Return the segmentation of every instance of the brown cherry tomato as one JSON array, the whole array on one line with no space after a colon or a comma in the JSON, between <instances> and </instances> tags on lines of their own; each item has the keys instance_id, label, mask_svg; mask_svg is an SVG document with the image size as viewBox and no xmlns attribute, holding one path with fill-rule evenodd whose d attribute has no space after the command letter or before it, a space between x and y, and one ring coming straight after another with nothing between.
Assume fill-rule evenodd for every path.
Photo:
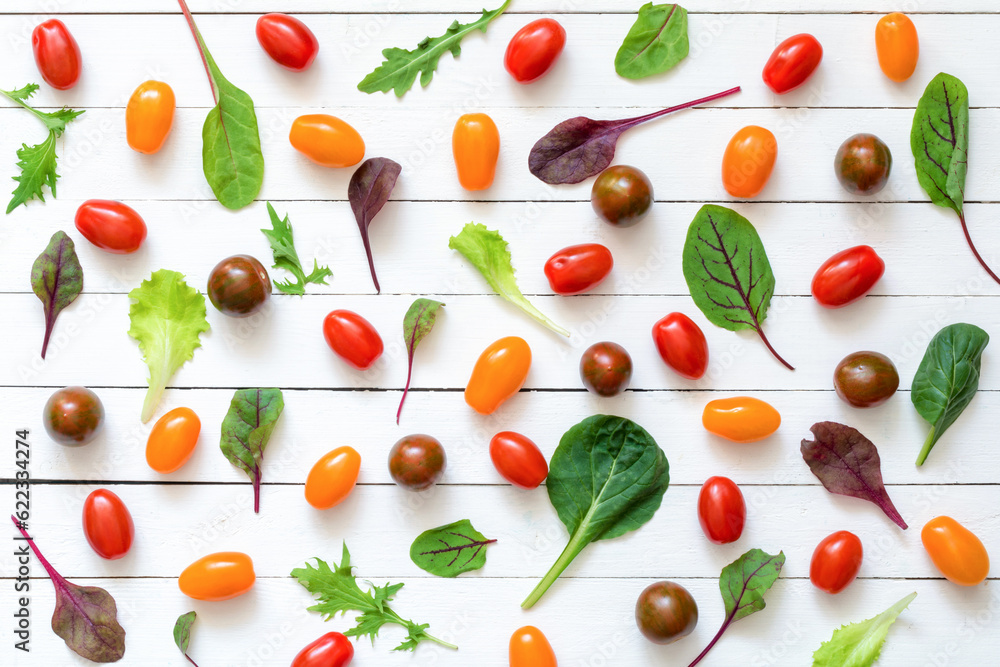
<instances>
[{"instance_id":1,"label":"brown cherry tomato","mask_svg":"<svg viewBox=\"0 0 1000 667\"><path fill-rule=\"evenodd\" d=\"M402 438L394 444L389 453L389 465L390 475L397 484L409 490L420 491L428 488L437 482L443 474L446 466L446 453L440 441L428 435L416 434Z\"/></svg>"},{"instance_id":2,"label":"brown cherry tomato","mask_svg":"<svg viewBox=\"0 0 1000 667\"><path fill-rule=\"evenodd\" d=\"M178 582L181 592L195 600L216 601L228 600L248 592L255 582L255 574L252 560L248 555L238 552L218 552L206 556L189 565L180 575Z\"/></svg>"},{"instance_id":3,"label":"brown cherry tomato","mask_svg":"<svg viewBox=\"0 0 1000 667\"><path fill-rule=\"evenodd\" d=\"M87 444L98 434L103 425L105 412L101 401L93 391L83 387L71 386L56 391L48 399L43 410L43 422L48 435L58 444L68 446L78 446Z\"/></svg>"},{"instance_id":4,"label":"brown cherry tomato","mask_svg":"<svg viewBox=\"0 0 1000 667\"><path fill-rule=\"evenodd\" d=\"M78 81L82 67L81 53L78 44L63 22L57 19L50 19L36 26L32 33L32 46L35 62L44 81L54 88L64 90L72 88Z\"/></svg>"},{"instance_id":5,"label":"brown cherry tomato","mask_svg":"<svg viewBox=\"0 0 1000 667\"><path fill-rule=\"evenodd\" d=\"M563 295L572 295L584 292L594 287L604 280L613 268L613 258L609 249L602 245L594 243L566 247L551 256L544 265L544 272L551 288L555 293Z\"/></svg>"},{"instance_id":6,"label":"brown cherry tomato","mask_svg":"<svg viewBox=\"0 0 1000 667\"><path fill-rule=\"evenodd\" d=\"M505 401L518 392L525 382L531 363L531 350L526 341L520 337L512 336L499 339L486 348L477 360L464 394L465 402L480 414L490 415Z\"/></svg>"},{"instance_id":7,"label":"brown cherry tomato","mask_svg":"<svg viewBox=\"0 0 1000 667\"><path fill-rule=\"evenodd\" d=\"M294 120L289 135L289 141L293 147L315 163L325 167L340 168L352 166L360 162L365 154L365 144L360 134L350 125L339 118L325 114L311 114L300 116Z\"/></svg>"},{"instance_id":8,"label":"brown cherry tomato","mask_svg":"<svg viewBox=\"0 0 1000 667\"><path fill-rule=\"evenodd\" d=\"M661 581L650 585L644 589L637 600L635 608L635 619L640 632L651 642L662 645L670 644L688 635L695 630L698 620L698 608L691 594L681 585L668 581Z\"/></svg>"},{"instance_id":9,"label":"brown cherry tomato","mask_svg":"<svg viewBox=\"0 0 1000 667\"><path fill-rule=\"evenodd\" d=\"M454 127L452 138L453 155L460 184L464 189L471 191L485 190L492 185L498 160L500 143L499 132L491 117L483 113L474 113L461 116Z\"/></svg>"},{"instance_id":10,"label":"brown cherry tomato","mask_svg":"<svg viewBox=\"0 0 1000 667\"><path fill-rule=\"evenodd\" d=\"M135 530L133 520L126 506L116 494L106 489L97 489L88 496L83 507L83 528L88 544L100 557L110 560L120 559L127 554L133 542Z\"/></svg>"},{"instance_id":11,"label":"brown cherry tomato","mask_svg":"<svg viewBox=\"0 0 1000 667\"><path fill-rule=\"evenodd\" d=\"M347 667L351 662L354 655L353 644L346 636L338 632L328 632L301 650L294 658L291 667Z\"/></svg>"},{"instance_id":12,"label":"brown cherry tomato","mask_svg":"<svg viewBox=\"0 0 1000 667\"><path fill-rule=\"evenodd\" d=\"M504 67L518 83L530 83L540 78L547 73L563 50L566 39L566 30L556 21L549 18L542 18L528 23L513 36L505 52Z\"/></svg>"},{"instance_id":13,"label":"brown cherry tomato","mask_svg":"<svg viewBox=\"0 0 1000 667\"><path fill-rule=\"evenodd\" d=\"M201 423L199 418L193 410L185 407L179 407L166 413L155 423L148 437L146 449L146 461L153 470L164 474L174 472L186 463L192 455L200 435Z\"/></svg>"},{"instance_id":14,"label":"brown cherry tomato","mask_svg":"<svg viewBox=\"0 0 1000 667\"><path fill-rule=\"evenodd\" d=\"M682 313L675 312L667 315L654 324L652 334L654 342L661 357L667 365L684 378L694 380L701 378L707 370L708 360L708 346L705 336L696 323Z\"/></svg>"},{"instance_id":15,"label":"brown cherry tomato","mask_svg":"<svg viewBox=\"0 0 1000 667\"><path fill-rule=\"evenodd\" d=\"M800 86L811 76L822 60L823 52L822 46L814 36L809 34L797 34L786 39L776 47L765 66L762 77L766 85L776 94L784 94Z\"/></svg>"},{"instance_id":16,"label":"brown cherry tomato","mask_svg":"<svg viewBox=\"0 0 1000 667\"><path fill-rule=\"evenodd\" d=\"M738 540L742 534L746 517L746 507L743 495L738 486L730 478L715 476L708 479L702 486L698 500L698 518L704 534L713 544L727 544Z\"/></svg>"},{"instance_id":17,"label":"brown cherry tomato","mask_svg":"<svg viewBox=\"0 0 1000 667\"><path fill-rule=\"evenodd\" d=\"M990 566L989 554L982 542L977 536L951 517L939 516L929 521L922 530L921 539L925 549L936 567L949 581L961 586L975 586L984 581L989 574Z\"/></svg>"},{"instance_id":18,"label":"brown cherry tomato","mask_svg":"<svg viewBox=\"0 0 1000 667\"><path fill-rule=\"evenodd\" d=\"M318 509L328 509L342 502L354 488L359 474L361 462L360 454L350 446L341 446L329 452L319 459L309 472L305 485L305 498L310 505Z\"/></svg>"},{"instance_id":19,"label":"brown cherry tomato","mask_svg":"<svg viewBox=\"0 0 1000 667\"><path fill-rule=\"evenodd\" d=\"M256 24L256 37L263 50L279 65L293 71L304 71L312 64L319 50L319 43L313 32L299 18L281 13L270 13L260 16Z\"/></svg>"},{"instance_id":20,"label":"brown cherry tomato","mask_svg":"<svg viewBox=\"0 0 1000 667\"><path fill-rule=\"evenodd\" d=\"M904 14L897 12L893 12L881 18L876 25L875 38L877 54L880 67L885 75L894 82L906 81L914 73L919 57L919 41L917 31L911 19Z\"/></svg>"},{"instance_id":21,"label":"brown cherry tomato","mask_svg":"<svg viewBox=\"0 0 1000 667\"><path fill-rule=\"evenodd\" d=\"M840 147L835 157L835 172L841 184L848 193L859 195L873 195L882 190L888 181L892 165L892 157L888 146L874 134L859 133L850 137Z\"/></svg>"},{"instance_id":22,"label":"brown cherry tomato","mask_svg":"<svg viewBox=\"0 0 1000 667\"><path fill-rule=\"evenodd\" d=\"M588 390L601 396L608 397L619 394L628 387L632 373L632 360L625 348L613 342L600 342L589 347L582 355L580 365L580 374L582 382Z\"/></svg>"},{"instance_id":23,"label":"brown cherry tomato","mask_svg":"<svg viewBox=\"0 0 1000 667\"><path fill-rule=\"evenodd\" d=\"M557 660L553 649L542 631L533 626L524 626L513 633L509 642L509 667L557 667Z\"/></svg>"},{"instance_id":24,"label":"brown cherry tomato","mask_svg":"<svg viewBox=\"0 0 1000 667\"><path fill-rule=\"evenodd\" d=\"M767 128L751 125L741 129L732 137L725 150L722 165L722 178L725 189L733 197L748 199L755 197L764 189L771 175L776 161L778 148L775 136Z\"/></svg>"},{"instance_id":25,"label":"brown cherry tomato","mask_svg":"<svg viewBox=\"0 0 1000 667\"><path fill-rule=\"evenodd\" d=\"M864 297L884 274L885 264L871 246L861 245L846 249L834 255L823 263L814 276L811 287L811 291L814 297L821 306L833 309L845 306Z\"/></svg>"},{"instance_id":26,"label":"brown cherry tomato","mask_svg":"<svg viewBox=\"0 0 1000 667\"><path fill-rule=\"evenodd\" d=\"M323 321L323 332L327 343L334 352L351 366L359 370L367 370L378 360L384 349L383 341L374 326L366 319L354 312L342 309L330 312Z\"/></svg>"},{"instance_id":27,"label":"brown cherry tomato","mask_svg":"<svg viewBox=\"0 0 1000 667\"><path fill-rule=\"evenodd\" d=\"M842 591L856 578L863 560L863 548L860 539L850 531L838 531L824 538L815 549L810 566L810 581L818 588L832 594L836 594Z\"/></svg>"},{"instance_id":28,"label":"brown cherry tomato","mask_svg":"<svg viewBox=\"0 0 1000 667\"><path fill-rule=\"evenodd\" d=\"M263 308L271 296L272 285L265 267L254 257L247 255L234 255L219 262L213 269L210 275L207 290L210 301L224 315L235 317L248 317Z\"/></svg>"},{"instance_id":29,"label":"brown cherry tomato","mask_svg":"<svg viewBox=\"0 0 1000 667\"><path fill-rule=\"evenodd\" d=\"M735 397L723 399L717 399L709 402L704 409L702 419L704 428L714 434L735 442L748 443L763 439L774 433L780 427L781 417L777 410L764 401L750 397Z\"/></svg>"},{"instance_id":30,"label":"brown cherry tomato","mask_svg":"<svg viewBox=\"0 0 1000 667\"><path fill-rule=\"evenodd\" d=\"M138 250L147 234L147 228L141 216L132 208L120 202L110 200L90 199L80 205L75 215L75 226L86 239L96 247L114 254L128 254Z\"/></svg>"},{"instance_id":31,"label":"brown cherry tomato","mask_svg":"<svg viewBox=\"0 0 1000 667\"><path fill-rule=\"evenodd\" d=\"M546 479L548 472L548 466L545 458L535 443L523 435L512 431L503 431L494 435L490 442L489 451L491 459L498 473L510 483L521 488L530 489L536 488Z\"/></svg>"},{"instance_id":32,"label":"brown cherry tomato","mask_svg":"<svg viewBox=\"0 0 1000 667\"><path fill-rule=\"evenodd\" d=\"M158 81L151 80L138 85L127 103L126 112L126 136L129 147L138 152L152 155L160 150L171 130L176 104L174 92L168 84Z\"/></svg>"},{"instance_id":33,"label":"brown cherry tomato","mask_svg":"<svg viewBox=\"0 0 1000 667\"><path fill-rule=\"evenodd\" d=\"M593 209L602 220L615 227L630 227L639 222L649 211L653 202L653 187L645 173L634 167L623 165L616 165L606 169L597 177L592 188L591 201Z\"/></svg>"},{"instance_id":34,"label":"brown cherry tomato","mask_svg":"<svg viewBox=\"0 0 1000 667\"><path fill-rule=\"evenodd\" d=\"M834 387L839 397L852 406L862 408L874 407L883 403L895 393L899 384L899 375L892 361L883 354L869 351L851 353L838 363L834 375Z\"/></svg>"}]
</instances>

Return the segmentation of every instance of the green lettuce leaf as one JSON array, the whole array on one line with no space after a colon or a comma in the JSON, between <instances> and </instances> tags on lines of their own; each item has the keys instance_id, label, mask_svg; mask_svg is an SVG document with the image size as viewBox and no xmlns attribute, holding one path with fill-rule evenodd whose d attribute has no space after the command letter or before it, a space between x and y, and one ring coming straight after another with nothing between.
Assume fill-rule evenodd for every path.
<instances>
[{"instance_id":1,"label":"green lettuce leaf","mask_svg":"<svg viewBox=\"0 0 1000 667\"><path fill-rule=\"evenodd\" d=\"M824 642L813 655L813 667L868 667L877 661L890 627L918 594L914 592L899 601L876 617L841 627L834 632L830 640Z\"/></svg>"}]
</instances>

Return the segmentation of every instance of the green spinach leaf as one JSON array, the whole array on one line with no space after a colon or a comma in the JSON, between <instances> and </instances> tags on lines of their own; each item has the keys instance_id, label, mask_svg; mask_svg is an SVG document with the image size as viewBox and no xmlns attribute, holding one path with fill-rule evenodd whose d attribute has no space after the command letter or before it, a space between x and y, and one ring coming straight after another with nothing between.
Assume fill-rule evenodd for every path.
<instances>
[{"instance_id":1,"label":"green spinach leaf","mask_svg":"<svg viewBox=\"0 0 1000 667\"><path fill-rule=\"evenodd\" d=\"M686 9L677 4L665 4L655 5L650 2L640 7L637 19L629 31L615 58L615 69L620 76L631 79L639 79L670 70L689 54L688 20Z\"/></svg>"},{"instance_id":2,"label":"green spinach leaf","mask_svg":"<svg viewBox=\"0 0 1000 667\"><path fill-rule=\"evenodd\" d=\"M482 568L486 562L486 549L489 544L495 543L496 539L489 539L475 529L467 518L440 527L428 530L420 534L411 545L410 558L420 568L434 575L451 578L463 573Z\"/></svg>"},{"instance_id":3,"label":"green spinach leaf","mask_svg":"<svg viewBox=\"0 0 1000 667\"><path fill-rule=\"evenodd\" d=\"M841 627L834 632L830 640L824 642L814 654L812 667L869 667L877 661L890 628L899 616L918 595L914 592L899 601L876 617Z\"/></svg>"}]
</instances>

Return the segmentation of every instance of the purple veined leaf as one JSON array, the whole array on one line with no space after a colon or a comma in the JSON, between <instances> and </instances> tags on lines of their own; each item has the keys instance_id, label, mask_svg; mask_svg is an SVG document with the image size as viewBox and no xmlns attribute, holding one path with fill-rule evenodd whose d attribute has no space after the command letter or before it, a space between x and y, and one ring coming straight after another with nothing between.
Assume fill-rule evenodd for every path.
<instances>
[{"instance_id":1,"label":"purple veined leaf","mask_svg":"<svg viewBox=\"0 0 1000 667\"><path fill-rule=\"evenodd\" d=\"M117 620L117 608L114 598L103 588L78 586L64 579L43 556L27 532L23 523L11 516L12 521L50 577L55 589L56 602L51 624L54 633L65 641L68 647L81 656L94 662L105 663L116 662L123 657L125 650L125 631Z\"/></svg>"},{"instance_id":2,"label":"purple veined leaf","mask_svg":"<svg viewBox=\"0 0 1000 667\"><path fill-rule=\"evenodd\" d=\"M284 407L283 396L279 388L237 389L231 402L230 407L222 423L220 446L222 452L231 463L245 472L252 482L254 493L254 511L259 514L260 498L260 489L264 451Z\"/></svg>"},{"instance_id":3,"label":"purple veined leaf","mask_svg":"<svg viewBox=\"0 0 1000 667\"><path fill-rule=\"evenodd\" d=\"M610 165L615 155L616 144L621 134L632 127L667 114L709 102L740 92L741 88L739 86L713 95L637 117L618 120L593 120L582 116L569 119L557 125L533 145L529 155L529 170L536 177L548 184L569 184L578 183L598 174Z\"/></svg>"},{"instance_id":4,"label":"purple veined leaf","mask_svg":"<svg viewBox=\"0 0 1000 667\"><path fill-rule=\"evenodd\" d=\"M187 654L190 642L192 627L197 617L196 611L191 611L179 616L175 624L173 631L173 635L175 643L187 660L196 667L198 667L197 663Z\"/></svg>"},{"instance_id":5,"label":"purple veined leaf","mask_svg":"<svg viewBox=\"0 0 1000 667\"><path fill-rule=\"evenodd\" d=\"M905 530L908 526L895 507L884 486L880 466L880 457L874 444L857 430L851 427L833 422L818 422L810 428L816 440L801 440L801 454L813 473L830 493L854 497L869 501L877 505L892 521Z\"/></svg>"},{"instance_id":6,"label":"purple veined leaf","mask_svg":"<svg viewBox=\"0 0 1000 667\"><path fill-rule=\"evenodd\" d=\"M348 197L358 225L366 253L374 286L379 294L380 288L373 260L369 236L369 225L388 200L391 194L401 170L401 166L393 160L386 158L370 158L362 163L352 176L348 189Z\"/></svg>"},{"instance_id":7,"label":"purple veined leaf","mask_svg":"<svg viewBox=\"0 0 1000 667\"><path fill-rule=\"evenodd\" d=\"M435 323L438 312L445 304L434 300L423 298L418 298L412 303L404 317L403 327L404 341L406 345L408 354L408 370L406 383L397 412L396 421L398 426L402 409L409 389L412 373L413 360L416 347L427 334L429 334Z\"/></svg>"},{"instance_id":8,"label":"purple veined leaf","mask_svg":"<svg viewBox=\"0 0 1000 667\"><path fill-rule=\"evenodd\" d=\"M60 312L74 301L82 291L83 281L83 272L72 239L62 231L57 231L51 238L46 248L36 259L32 267L30 279L33 291L42 302L46 325L41 354L44 360L55 322Z\"/></svg>"}]
</instances>

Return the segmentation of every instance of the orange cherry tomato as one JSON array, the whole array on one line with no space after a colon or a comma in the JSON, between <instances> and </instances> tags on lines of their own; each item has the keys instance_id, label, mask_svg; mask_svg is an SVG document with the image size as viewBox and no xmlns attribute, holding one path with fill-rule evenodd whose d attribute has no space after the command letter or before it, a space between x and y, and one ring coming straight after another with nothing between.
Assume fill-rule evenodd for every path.
<instances>
[{"instance_id":1,"label":"orange cherry tomato","mask_svg":"<svg viewBox=\"0 0 1000 667\"><path fill-rule=\"evenodd\" d=\"M705 429L714 434L735 442L746 443L761 440L771 435L779 428L781 421L779 412L766 402L752 397L735 397L710 401L705 407L702 418Z\"/></svg>"},{"instance_id":2,"label":"orange cherry tomato","mask_svg":"<svg viewBox=\"0 0 1000 667\"><path fill-rule=\"evenodd\" d=\"M557 662L555 654L545 635L535 626L525 626L513 632L509 644L509 667L557 667Z\"/></svg>"},{"instance_id":3,"label":"orange cherry tomato","mask_svg":"<svg viewBox=\"0 0 1000 667\"><path fill-rule=\"evenodd\" d=\"M133 519L123 501L114 493L106 489L97 489L88 496L83 507L83 526L86 539L92 548L100 557L111 560L119 559L126 555L132 545L135 531Z\"/></svg>"},{"instance_id":4,"label":"orange cherry tomato","mask_svg":"<svg viewBox=\"0 0 1000 667\"><path fill-rule=\"evenodd\" d=\"M978 537L951 517L939 516L929 521L922 530L921 539L925 549L938 570L950 581L961 586L975 586L985 580L989 573L990 567L989 555L984 545Z\"/></svg>"},{"instance_id":5,"label":"orange cherry tomato","mask_svg":"<svg viewBox=\"0 0 1000 667\"><path fill-rule=\"evenodd\" d=\"M512 336L499 339L486 348L477 360L464 394L466 403L480 414L491 414L506 400L518 392L524 383L531 365L531 351L527 342L520 337Z\"/></svg>"},{"instance_id":6,"label":"orange cherry tomato","mask_svg":"<svg viewBox=\"0 0 1000 667\"><path fill-rule=\"evenodd\" d=\"M146 449L146 461L153 470L164 474L174 472L186 463L192 455L200 434L201 424L200 419L194 411L184 406L172 410L165 414L155 423L148 437Z\"/></svg>"},{"instance_id":7,"label":"orange cherry tomato","mask_svg":"<svg viewBox=\"0 0 1000 667\"><path fill-rule=\"evenodd\" d=\"M359 453L350 446L343 446L334 449L319 459L309 472L305 486L305 497L308 503L318 509L328 509L342 502L351 492L355 486L360 470L361 458Z\"/></svg>"},{"instance_id":8,"label":"orange cherry tomato","mask_svg":"<svg viewBox=\"0 0 1000 667\"><path fill-rule=\"evenodd\" d=\"M456 123L452 138L453 153L460 184L466 190L475 191L488 189L493 182L499 154L499 132L494 122L488 115L480 113L462 115Z\"/></svg>"},{"instance_id":9,"label":"orange cherry tomato","mask_svg":"<svg viewBox=\"0 0 1000 667\"><path fill-rule=\"evenodd\" d=\"M751 125L741 129L731 139L725 151L722 166L722 176L724 187L731 196L741 198L754 198L763 190L771 175L776 160L778 147L776 139L772 132L762 127Z\"/></svg>"},{"instance_id":10,"label":"orange cherry tomato","mask_svg":"<svg viewBox=\"0 0 1000 667\"><path fill-rule=\"evenodd\" d=\"M167 83L151 80L138 85L129 100L126 109L126 136L128 145L137 152L151 154L160 150L171 130L176 104L174 92Z\"/></svg>"},{"instance_id":11,"label":"orange cherry tomato","mask_svg":"<svg viewBox=\"0 0 1000 667\"><path fill-rule=\"evenodd\" d=\"M206 556L189 565L180 575L178 582L181 592L193 599L211 601L220 601L230 599L248 592L255 582L255 574L252 561L248 555L238 552L218 552Z\"/></svg>"},{"instance_id":12,"label":"orange cherry tomato","mask_svg":"<svg viewBox=\"0 0 1000 667\"><path fill-rule=\"evenodd\" d=\"M365 152L365 145L361 136L351 125L336 117L325 114L310 114L297 117L292 125L289 136L289 141L294 148L319 165L327 167L338 168L353 166L363 159Z\"/></svg>"},{"instance_id":13,"label":"orange cherry tomato","mask_svg":"<svg viewBox=\"0 0 1000 667\"><path fill-rule=\"evenodd\" d=\"M915 70L919 56L919 41L916 28L910 18L900 12L894 12L880 18L876 26L875 37L877 54L880 67L885 75L894 82L902 82L908 79Z\"/></svg>"}]
</instances>

